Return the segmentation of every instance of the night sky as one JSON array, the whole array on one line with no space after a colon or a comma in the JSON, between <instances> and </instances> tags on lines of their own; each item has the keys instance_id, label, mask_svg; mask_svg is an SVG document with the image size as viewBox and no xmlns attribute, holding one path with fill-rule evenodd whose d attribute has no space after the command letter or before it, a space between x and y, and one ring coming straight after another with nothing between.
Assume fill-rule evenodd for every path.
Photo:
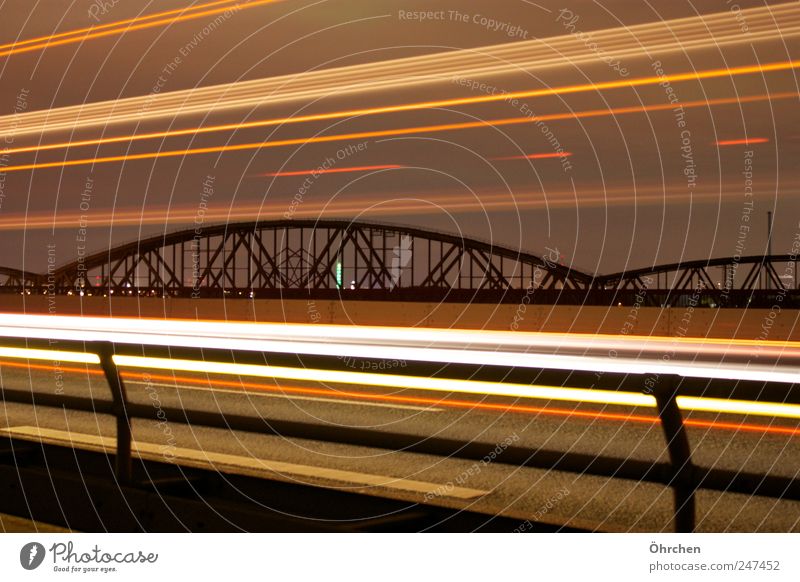
<instances>
[{"instance_id":1,"label":"night sky","mask_svg":"<svg viewBox=\"0 0 800 582\"><path fill-rule=\"evenodd\" d=\"M74 260L78 243L92 250L191 225L201 201L207 203L211 222L283 218L303 190L293 216L351 218L429 227L541 254L557 248L564 262L585 271L604 273L668 262L766 252L767 211L774 211L773 253L787 252L800 228L800 112L796 68L740 75L553 94L507 102L468 104L43 151L15 153L0 159L0 170L19 165L272 141L513 118L530 111L552 117L548 134L532 123L349 139L203 154L6 172L0 187L0 264L40 272L46 268L48 245L55 244L58 264ZM785 62L800 58L800 19L778 18L771 33L753 35L738 9L780 5L756 1L636 2L622 0L557 2L499 1L286 0L223 14L0 57L0 147L21 147L479 95L488 91L526 91ZM226 110L10 137L7 132L21 113L188 89L430 54L484 54L489 46L514 43L549 53L549 58L526 68L500 71L502 60L468 79L487 86L474 88L449 78L429 83L405 83ZM187 6L189 0L104 2L11 0L0 3L0 43L4 44ZM712 13L725 13L722 23L738 40L719 44L695 39L703 21L684 19ZM654 33L625 33L626 27L655 22ZM598 41L601 29L618 29L615 44ZM303 173L327 162L335 170L311 178ZM686 109L680 118L668 107L671 93ZM565 39L578 43L577 52L558 54ZM420 23L419 11L435 11ZM448 75L446 59L436 69Z\"/></svg>"}]
</instances>

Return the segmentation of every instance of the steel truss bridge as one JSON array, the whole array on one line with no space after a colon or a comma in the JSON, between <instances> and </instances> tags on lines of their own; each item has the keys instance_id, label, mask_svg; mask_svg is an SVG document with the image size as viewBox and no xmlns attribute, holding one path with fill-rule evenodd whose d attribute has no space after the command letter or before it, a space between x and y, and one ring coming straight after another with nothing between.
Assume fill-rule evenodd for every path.
<instances>
[{"instance_id":1,"label":"steel truss bridge","mask_svg":"<svg viewBox=\"0 0 800 582\"><path fill-rule=\"evenodd\" d=\"M752 256L709 259L642 268L603 276L585 273L545 257L455 235L393 225L335 220L281 220L235 223L189 229L132 242L86 256L42 274L0 267L0 290L7 293L63 295L258 298L330 298L376 300L479 302L520 302L552 304L742 307L800 307L797 255Z\"/></svg>"}]
</instances>

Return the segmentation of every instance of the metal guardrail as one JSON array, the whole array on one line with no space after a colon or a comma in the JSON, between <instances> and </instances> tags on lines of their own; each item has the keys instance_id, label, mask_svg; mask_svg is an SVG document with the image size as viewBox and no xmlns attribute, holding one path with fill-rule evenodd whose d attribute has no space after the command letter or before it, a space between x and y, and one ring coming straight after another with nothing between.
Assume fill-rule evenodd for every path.
<instances>
[{"instance_id":1,"label":"metal guardrail","mask_svg":"<svg viewBox=\"0 0 800 582\"><path fill-rule=\"evenodd\" d=\"M668 463L616 458L607 456L510 446L494 462L511 465L657 483L672 488L674 496L674 529L678 532L692 532L696 522L695 495L698 489L704 489L796 500L800 500L800 479L703 467L694 464L689 440L676 397L693 379L682 376L661 375L653 391L669 458ZM206 359L210 361L265 364L265 357L281 365L298 364L302 356L258 352L58 340L57 349L96 354L112 395L112 401L101 401L87 397L50 394L0 387L0 399L10 402L59 407L115 416L117 429L115 472L120 484L130 483L132 476L132 444L131 423L133 419L155 419L153 406L130 402L120 370L112 357L119 355ZM186 409L162 408L171 420L185 424L292 437L479 461L491 453L496 445L441 438L422 438L413 435L339 426L326 426L309 423ZM540 380L548 379L556 386L568 379L571 386L590 383L587 377L568 370L526 369L524 373ZM643 384L644 376L604 373L602 389ZM54 349L51 343L41 338L14 337L2 339L4 345L42 349ZM499 382L507 381L511 374L519 380L518 370L498 366L488 374L485 366L479 366L482 379L494 378ZM390 370L392 374L437 374L429 363L409 362L407 368ZM450 366L448 377L459 379L474 378L478 370L464 365ZM335 365L337 358L326 356L302 357L302 365ZM759 383L763 386L787 391L792 385L773 383ZM706 387L715 381L703 380Z\"/></svg>"}]
</instances>

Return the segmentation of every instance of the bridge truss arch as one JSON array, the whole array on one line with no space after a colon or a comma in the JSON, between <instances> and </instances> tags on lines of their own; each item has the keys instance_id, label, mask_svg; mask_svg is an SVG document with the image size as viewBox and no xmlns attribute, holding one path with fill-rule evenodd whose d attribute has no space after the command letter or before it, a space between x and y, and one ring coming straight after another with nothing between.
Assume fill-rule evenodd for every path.
<instances>
[{"instance_id":1,"label":"bridge truss arch","mask_svg":"<svg viewBox=\"0 0 800 582\"><path fill-rule=\"evenodd\" d=\"M23 270L5 267L0 266L0 288L15 291L13 290L32 288L37 286L41 283L42 276L37 274L28 272Z\"/></svg>"},{"instance_id":2,"label":"bridge truss arch","mask_svg":"<svg viewBox=\"0 0 800 582\"><path fill-rule=\"evenodd\" d=\"M551 260L482 241L402 226L348 221L280 220L224 224L184 230L127 244L71 262L55 271L56 288L62 293L211 297L340 296L369 299L496 300L507 294L517 298L526 292L547 292L553 296L585 290L591 285L592 277Z\"/></svg>"},{"instance_id":3,"label":"bridge truss arch","mask_svg":"<svg viewBox=\"0 0 800 582\"><path fill-rule=\"evenodd\" d=\"M800 274L798 270L799 255L782 254L766 256L739 256L682 262L629 270L596 278L593 287L606 293L613 292L628 305L634 296L647 305L679 305L700 304L713 307L740 307L757 306L800 307Z\"/></svg>"},{"instance_id":4,"label":"bridge truss arch","mask_svg":"<svg viewBox=\"0 0 800 582\"><path fill-rule=\"evenodd\" d=\"M227 297L258 298L292 297L419 301L494 302L588 305L616 305L796 308L800 307L798 255L749 256L690 261L630 270L608 275L593 276L560 264L552 259L469 238L404 226L341 220L280 220L233 223L198 227L152 237L86 256L41 274L0 267L0 292L121 296Z\"/></svg>"}]
</instances>

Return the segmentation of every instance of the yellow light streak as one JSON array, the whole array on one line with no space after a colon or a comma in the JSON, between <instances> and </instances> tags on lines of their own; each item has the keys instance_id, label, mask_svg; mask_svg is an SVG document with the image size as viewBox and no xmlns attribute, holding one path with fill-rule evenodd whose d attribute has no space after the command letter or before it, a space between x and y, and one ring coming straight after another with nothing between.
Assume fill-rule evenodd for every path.
<instances>
[{"instance_id":1,"label":"yellow light streak","mask_svg":"<svg viewBox=\"0 0 800 582\"><path fill-rule=\"evenodd\" d=\"M641 393L575 388L557 387L398 375L246 364L116 355L113 360L121 367L140 368L255 377L381 387L510 397L651 408L657 407L655 397ZM682 410L800 419L800 405L770 402L758 402L698 397L680 396L675 400Z\"/></svg>"},{"instance_id":2,"label":"yellow light streak","mask_svg":"<svg viewBox=\"0 0 800 582\"><path fill-rule=\"evenodd\" d=\"M384 387L503 396L518 398L536 398L552 400L655 407L655 397L643 394L572 388L558 388L543 386L446 379L399 375L270 366L218 362L114 355L114 362L122 367L143 368L282 379Z\"/></svg>"},{"instance_id":3,"label":"yellow light streak","mask_svg":"<svg viewBox=\"0 0 800 582\"><path fill-rule=\"evenodd\" d=\"M111 137L98 138L1 149L2 153L13 154L128 142L251 129L321 121L325 121L438 108L480 104L507 98L495 95L480 95L464 98L418 102L376 107L350 109L324 113L203 126L174 130L160 131ZM597 84L585 84L534 90L516 93L514 98L532 97L589 91L593 88L606 89L660 83L660 77L647 77L638 79ZM768 95L687 102L680 104L686 107L754 101L768 99L780 99L799 96L797 92ZM675 104L663 104L641 108L621 108L602 111L625 113L631 110L636 112L674 109ZM717 76L719 71L708 71L682 74L669 77L670 83L695 78L709 78L701 75ZM531 121L549 121L570 118L578 114L571 113L521 118ZM731 75L758 73L758 67L742 67L738 69L727 69ZM800 65L800 61L792 61L792 69ZM764 70L783 70L779 68L769 69L769 65L763 65Z\"/></svg>"},{"instance_id":4,"label":"yellow light streak","mask_svg":"<svg viewBox=\"0 0 800 582\"><path fill-rule=\"evenodd\" d=\"M362 139L442 132L491 127L498 127L548 121L556 121L672 110L676 106L671 103L646 106L636 106L563 113L434 125L347 133L306 138L296 138L271 141L142 153L49 162L5 166L3 172L14 172L30 170L152 159L271 148ZM780 94L692 101L680 104L685 108L707 107L717 105L738 104L798 97L798 93L778 93ZM277 119L250 123L277 124ZM241 124L248 127L254 127L250 124Z\"/></svg>"},{"instance_id":5,"label":"yellow light streak","mask_svg":"<svg viewBox=\"0 0 800 582\"><path fill-rule=\"evenodd\" d=\"M88 353L41 349L6 347L0 347L0 357L8 358L55 361L75 363L100 364L100 359L96 354Z\"/></svg>"},{"instance_id":6,"label":"yellow light streak","mask_svg":"<svg viewBox=\"0 0 800 582\"><path fill-rule=\"evenodd\" d=\"M189 115L305 99L310 101L329 95L371 91L439 82L454 82L458 79L476 80L505 73L516 73L553 67L575 67L581 64L598 62L598 56L569 33L543 41L538 39L347 66L164 93L0 117L0 136L21 135L119 123ZM742 37L739 26L727 12L592 32L597 41L617 59L627 56L634 58L646 54L657 54L725 46L800 35L800 8L796 3L742 10L742 16L748 18L749 34Z\"/></svg>"},{"instance_id":7,"label":"yellow light streak","mask_svg":"<svg viewBox=\"0 0 800 582\"><path fill-rule=\"evenodd\" d=\"M42 41L35 44L25 44L33 41L25 41L11 45L11 47L0 51L0 57L3 57L46 49L64 45L78 43L94 39L118 35L168 24L172 24L218 14L228 11L236 11L255 7L261 5L277 2L282 0L253 0L252 2L232 4L229 2L213 2L208 5L225 3L224 7L208 9L179 16L159 19L151 22L140 22L136 25L137 19L129 19L127 25L112 28L95 32L99 27L84 29L80 33L74 32L67 32L49 37L43 37ZM188 11L188 8L169 12L171 13Z\"/></svg>"},{"instance_id":8,"label":"yellow light streak","mask_svg":"<svg viewBox=\"0 0 800 582\"><path fill-rule=\"evenodd\" d=\"M679 396L675 399L679 407L684 410L718 413L724 413L791 418L800 418L800 405L780 403L736 400L687 396Z\"/></svg>"},{"instance_id":9,"label":"yellow light streak","mask_svg":"<svg viewBox=\"0 0 800 582\"><path fill-rule=\"evenodd\" d=\"M76 29L50 35L46 35L19 41L4 44L0 44L0 50L19 47L34 43L51 41L70 36L78 35L83 33L119 27L124 25L181 13L185 13L213 6L233 3L238 0L217 0L203 4L190 6L157 13L141 15L136 17L104 24L99 24L79 29Z\"/></svg>"}]
</instances>

